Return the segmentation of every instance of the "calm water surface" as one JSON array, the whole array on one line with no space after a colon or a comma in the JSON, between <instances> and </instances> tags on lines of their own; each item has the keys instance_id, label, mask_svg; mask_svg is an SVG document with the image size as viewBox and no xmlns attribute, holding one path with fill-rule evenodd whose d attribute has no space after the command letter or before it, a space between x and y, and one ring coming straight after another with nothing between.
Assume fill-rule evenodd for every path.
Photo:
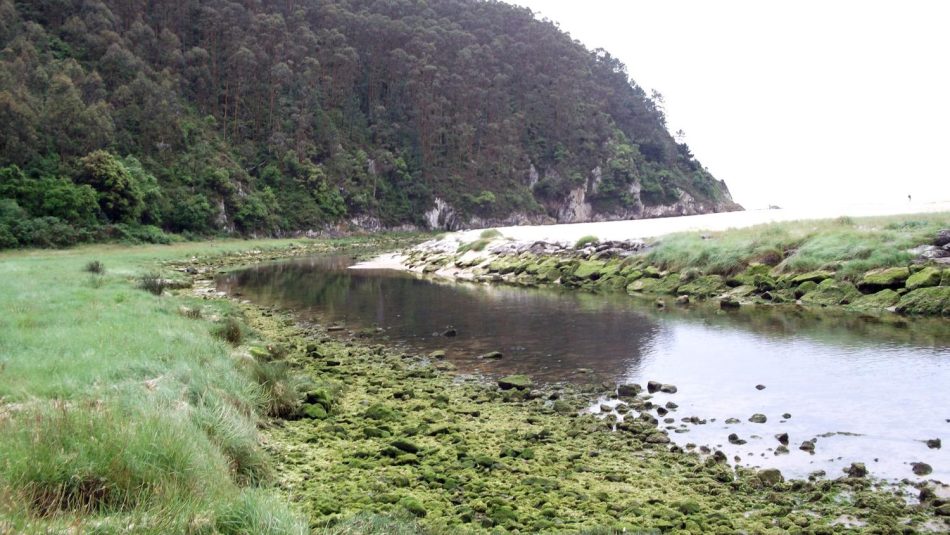
<instances>
[{"instance_id":1,"label":"calm water surface","mask_svg":"<svg viewBox=\"0 0 950 535\"><path fill-rule=\"evenodd\" d=\"M821 313L793 308L763 308L725 313L708 307L656 310L649 304L620 295L599 296L570 292L436 282L393 271L349 270L349 257L304 259L261 266L221 277L218 287L260 304L292 309L301 317L327 323L342 322L351 330L381 328L377 339L418 351L444 350L460 370L494 375L525 372L537 381L630 382L657 380L678 386L676 395L656 394L654 402L674 401L680 407L666 416L676 420L668 426L688 432L670 434L676 442L719 447L731 457L740 456L742 465L779 468L788 476L801 477L821 468L834 478L853 461L865 462L874 475L894 480L915 479L910 462L927 462L935 471L926 477L950 483L950 320L906 320L894 317L877 318L848 313ZM790 455L775 456L772 450L779 444L773 436L786 431L790 436ZM818 438L814 456L797 449L803 440ZM496 349L505 355L498 361L479 360L476 356ZM942 437L944 449L929 449L923 441ZM694 415L707 421L703 425L683 424L680 419ZM726 442L730 432L749 442L737 447ZM756 412L768 416L766 424L749 423L748 418ZM448 327L457 330L457 337L441 336ZM592 400L591 412L598 409L605 400ZM742 423L726 425L727 418L738 418Z\"/></svg>"}]
</instances>

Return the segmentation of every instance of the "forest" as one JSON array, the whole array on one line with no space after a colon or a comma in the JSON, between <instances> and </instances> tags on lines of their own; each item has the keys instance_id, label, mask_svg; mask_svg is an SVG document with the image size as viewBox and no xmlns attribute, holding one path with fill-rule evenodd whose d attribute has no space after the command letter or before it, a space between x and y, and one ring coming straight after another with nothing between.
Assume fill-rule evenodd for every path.
<instances>
[{"instance_id":1,"label":"forest","mask_svg":"<svg viewBox=\"0 0 950 535\"><path fill-rule=\"evenodd\" d=\"M554 217L572 191L581 189L596 213L638 214L646 206L671 204L687 192L694 200L731 203L725 183L715 179L667 129L660 94L649 94L630 79L626 66L603 50L590 50L529 10L490 0L0 0L0 248L61 246L90 241L117 240L159 243L186 237L226 234L268 236L348 226L378 229L426 225L425 213L439 198L468 220L502 220L516 214L531 218Z\"/></svg>"}]
</instances>

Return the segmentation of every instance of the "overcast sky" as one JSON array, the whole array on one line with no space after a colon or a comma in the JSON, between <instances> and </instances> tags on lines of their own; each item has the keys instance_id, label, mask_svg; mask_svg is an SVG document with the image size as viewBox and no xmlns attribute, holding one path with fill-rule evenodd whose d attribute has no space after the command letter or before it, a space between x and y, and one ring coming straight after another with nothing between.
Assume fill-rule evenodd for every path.
<instances>
[{"instance_id":1,"label":"overcast sky","mask_svg":"<svg viewBox=\"0 0 950 535\"><path fill-rule=\"evenodd\" d=\"M682 129L694 154L716 177L726 181L736 201L752 209L774 204L784 207L806 207L813 204L906 202L909 193L917 203L950 199L950 1L852 1L652 0L512 0L555 22L589 48L604 48L627 65L630 77L647 90L663 93L670 131Z\"/></svg>"}]
</instances>

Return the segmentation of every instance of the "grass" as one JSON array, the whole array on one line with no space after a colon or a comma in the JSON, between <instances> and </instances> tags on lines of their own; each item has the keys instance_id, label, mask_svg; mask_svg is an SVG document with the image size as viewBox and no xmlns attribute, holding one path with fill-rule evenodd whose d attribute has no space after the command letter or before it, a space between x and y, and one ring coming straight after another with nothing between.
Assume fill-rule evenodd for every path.
<instances>
[{"instance_id":1,"label":"grass","mask_svg":"<svg viewBox=\"0 0 950 535\"><path fill-rule=\"evenodd\" d=\"M580 249L585 247L589 245L595 245L599 243L599 239L595 236L591 235L586 235L577 240L575 244L575 249Z\"/></svg>"},{"instance_id":2,"label":"grass","mask_svg":"<svg viewBox=\"0 0 950 535\"><path fill-rule=\"evenodd\" d=\"M285 369L256 370L259 363L242 360L232 345L246 340L240 325L225 324L225 339L214 336L214 322L181 310L204 310L208 318L232 316L226 302L192 300L176 296L158 297L151 281L148 293L136 290L137 285L160 278L153 274L162 260L259 248L286 247L293 241L225 242L138 247L98 246L61 251L21 251L0 254L0 382L0 532L129 531L149 533L307 533L307 521L267 488L272 472L270 458L261 446L257 428L264 414L279 412L293 396L293 380Z\"/></svg>"},{"instance_id":3,"label":"grass","mask_svg":"<svg viewBox=\"0 0 950 535\"><path fill-rule=\"evenodd\" d=\"M905 266L913 260L915 255L906 251L917 246L931 243L939 229L950 227L950 213L897 216L869 218L841 218L830 220L783 222L708 234L684 233L663 237L646 255L646 261L665 269L679 271L689 268L697 268L707 273L729 275L740 272L753 262L763 262L785 272L805 272L820 269L834 269L840 278L855 280L868 270L884 267Z\"/></svg>"},{"instance_id":4,"label":"grass","mask_svg":"<svg viewBox=\"0 0 950 535\"><path fill-rule=\"evenodd\" d=\"M491 243L491 239L480 239L475 241L463 244L458 247L457 252L461 254L469 251L473 251L478 252L482 251Z\"/></svg>"},{"instance_id":5,"label":"grass","mask_svg":"<svg viewBox=\"0 0 950 535\"><path fill-rule=\"evenodd\" d=\"M502 233L496 229L488 229L480 232L480 238L483 239L489 240L502 237Z\"/></svg>"},{"instance_id":6,"label":"grass","mask_svg":"<svg viewBox=\"0 0 950 535\"><path fill-rule=\"evenodd\" d=\"M155 295L158 296L162 295L167 285L166 280L162 278L161 274L154 272L147 272L139 276L139 288Z\"/></svg>"}]
</instances>

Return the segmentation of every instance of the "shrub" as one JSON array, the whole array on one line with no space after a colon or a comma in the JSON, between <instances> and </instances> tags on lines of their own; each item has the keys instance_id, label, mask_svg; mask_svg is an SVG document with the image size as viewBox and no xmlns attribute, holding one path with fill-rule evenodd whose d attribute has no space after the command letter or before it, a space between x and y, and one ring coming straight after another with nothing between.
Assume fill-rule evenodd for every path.
<instances>
[{"instance_id":1,"label":"shrub","mask_svg":"<svg viewBox=\"0 0 950 535\"><path fill-rule=\"evenodd\" d=\"M149 272L141 275L139 278L139 288L158 296L162 295L167 285L166 279L162 278L161 273L153 272Z\"/></svg>"},{"instance_id":2,"label":"shrub","mask_svg":"<svg viewBox=\"0 0 950 535\"><path fill-rule=\"evenodd\" d=\"M595 236L591 235L587 235L580 238L575 244L575 248L579 249L585 247L589 245L595 245L599 243L599 239Z\"/></svg>"},{"instance_id":3,"label":"shrub","mask_svg":"<svg viewBox=\"0 0 950 535\"><path fill-rule=\"evenodd\" d=\"M223 324L216 328L213 334L234 346L240 345L243 339L244 334L240 322L232 317L228 317Z\"/></svg>"},{"instance_id":4,"label":"shrub","mask_svg":"<svg viewBox=\"0 0 950 535\"><path fill-rule=\"evenodd\" d=\"M85 265L85 271L90 273L97 274L104 274L105 270L105 266L101 261L97 260L92 260Z\"/></svg>"},{"instance_id":5,"label":"shrub","mask_svg":"<svg viewBox=\"0 0 950 535\"><path fill-rule=\"evenodd\" d=\"M480 232L480 238L489 240L492 239L502 237L502 233L496 229L488 229Z\"/></svg>"}]
</instances>

